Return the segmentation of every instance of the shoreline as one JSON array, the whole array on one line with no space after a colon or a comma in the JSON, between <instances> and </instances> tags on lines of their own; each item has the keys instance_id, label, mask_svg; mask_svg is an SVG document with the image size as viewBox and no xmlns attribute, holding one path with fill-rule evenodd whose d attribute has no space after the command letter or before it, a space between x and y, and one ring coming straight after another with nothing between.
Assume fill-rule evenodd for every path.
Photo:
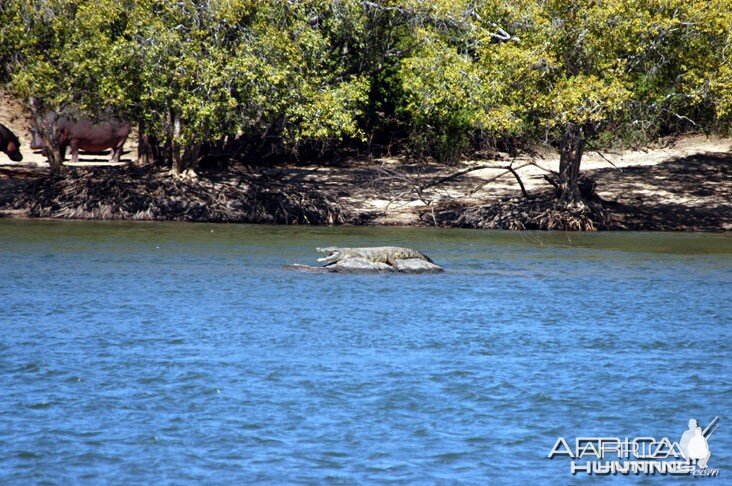
<instances>
[{"instance_id":1,"label":"shoreline","mask_svg":"<svg viewBox=\"0 0 732 486\"><path fill-rule=\"evenodd\" d=\"M30 148L30 117L20 104L1 90L0 121L19 135L24 162L14 163L0 153L0 218L25 218L178 221L426 227L432 226L498 229L521 229L677 231L732 231L732 139L698 134L667 138L646 149L587 151L582 159L582 174L591 178L596 188L589 194L590 208L577 214L567 214L566 208L556 207L551 196L553 189L544 176L559 168L559 154L555 149L541 144L518 156L495 151L449 165L397 156L351 158L335 164L316 160L309 165L277 165L249 167L238 162L223 170L201 168L196 179L174 178L163 169L135 166L137 136L131 134L119 164L109 163L109 154L80 154L79 164L67 164L70 173L62 177L50 175L44 156Z\"/></svg>"},{"instance_id":2,"label":"shoreline","mask_svg":"<svg viewBox=\"0 0 732 486\"><path fill-rule=\"evenodd\" d=\"M545 227L534 225L544 213L551 212L551 186L543 177L547 170L556 166L556 154L546 151L533 159L496 154L490 159L467 161L451 166L393 158L351 160L336 166L229 167L225 172L201 171L195 179L175 178L165 170L132 166L129 151L120 167L101 162L98 155L82 155L81 164L63 175L51 175L34 154L29 164L0 164L0 217L97 220L130 220L423 227L430 226L499 229L575 229L571 227ZM583 172L596 183L597 205L609 221L586 229L621 231L689 231L722 232L732 230L732 149L732 140L691 136L675 140L672 144L644 151L589 154ZM523 183L526 192L523 196L518 179Z\"/></svg>"},{"instance_id":3,"label":"shoreline","mask_svg":"<svg viewBox=\"0 0 732 486\"><path fill-rule=\"evenodd\" d=\"M66 165L71 169L64 180L50 174L43 154L30 148L29 128L31 121L21 107L6 100L8 106L0 112L0 121L15 130L21 141L22 163L13 163L0 153L0 218L23 218L178 221L426 227L432 226L501 229L551 229L572 230L577 229L649 231L732 231L732 139L692 135L664 139L648 149L594 152L588 150L582 161L582 174L596 182L594 207L576 221L564 217L563 210L555 208L551 200L552 187L543 176L558 168L559 154L548 146L533 147L530 154L514 156L496 151L451 165L437 164L430 160L411 160L404 157L354 158L336 164L248 166L238 164L221 171L202 169L195 179L172 178L165 170L135 166L136 137L131 136L119 164L110 164L108 155L80 153L80 163ZM54 178L38 201L28 194L30 182Z\"/></svg>"}]
</instances>

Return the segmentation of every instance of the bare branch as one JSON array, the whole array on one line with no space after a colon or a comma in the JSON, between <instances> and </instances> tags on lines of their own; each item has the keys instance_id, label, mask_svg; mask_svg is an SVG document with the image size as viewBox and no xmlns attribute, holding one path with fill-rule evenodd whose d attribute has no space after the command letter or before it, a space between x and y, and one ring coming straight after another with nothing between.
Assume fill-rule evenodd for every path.
<instances>
[{"instance_id":1,"label":"bare branch","mask_svg":"<svg viewBox=\"0 0 732 486\"><path fill-rule=\"evenodd\" d=\"M510 173L514 173L518 170L531 165L537 165L533 162L528 162L514 169L512 166L512 164L508 166L492 167L485 167L492 169L502 169L505 171L492 178L485 180L469 192L468 195L472 195L479 191L486 185Z\"/></svg>"},{"instance_id":2,"label":"bare branch","mask_svg":"<svg viewBox=\"0 0 732 486\"><path fill-rule=\"evenodd\" d=\"M529 199L531 196L528 194L522 181L516 170L512 167L512 164L507 167L507 168L514 176L516 179L520 187L522 193L525 198Z\"/></svg>"}]
</instances>

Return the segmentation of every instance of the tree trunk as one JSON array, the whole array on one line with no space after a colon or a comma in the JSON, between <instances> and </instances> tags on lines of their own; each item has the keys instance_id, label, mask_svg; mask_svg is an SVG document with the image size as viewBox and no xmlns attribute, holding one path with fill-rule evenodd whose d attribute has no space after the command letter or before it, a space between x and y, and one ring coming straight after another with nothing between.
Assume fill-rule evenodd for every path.
<instances>
[{"instance_id":1,"label":"tree trunk","mask_svg":"<svg viewBox=\"0 0 732 486\"><path fill-rule=\"evenodd\" d=\"M181 155L179 139L180 141L180 119L178 115L170 112L168 122L169 138L170 142L172 163L171 167L172 171L175 175L180 175L182 171Z\"/></svg>"},{"instance_id":2,"label":"tree trunk","mask_svg":"<svg viewBox=\"0 0 732 486\"><path fill-rule=\"evenodd\" d=\"M175 143L176 149L174 152L173 169L173 173L177 175L191 175L195 176L194 172L197 166L202 145L197 142L189 142L181 151L180 147L180 143Z\"/></svg>"},{"instance_id":3,"label":"tree trunk","mask_svg":"<svg viewBox=\"0 0 732 486\"><path fill-rule=\"evenodd\" d=\"M160 160L160 148L156 137L146 134L140 134L138 137L138 152L137 165L142 166L153 166L158 164Z\"/></svg>"},{"instance_id":4,"label":"tree trunk","mask_svg":"<svg viewBox=\"0 0 732 486\"><path fill-rule=\"evenodd\" d=\"M141 120L138 124L138 150L137 165L142 166L152 166L160 163L161 155L160 145L157 137L147 134L144 124Z\"/></svg>"},{"instance_id":5,"label":"tree trunk","mask_svg":"<svg viewBox=\"0 0 732 486\"><path fill-rule=\"evenodd\" d=\"M195 141L187 142L183 148L180 143L181 135L181 124L179 115L175 114L173 117L172 158L172 170L175 175L195 176L195 169L198 163L200 153L202 144Z\"/></svg>"},{"instance_id":6,"label":"tree trunk","mask_svg":"<svg viewBox=\"0 0 732 486\"><path fill-rule=\"evenodd\" d=\"M584 135L582 127L573 123L568 123L565 127L564 135L561 142L561 148L559 174L559 188L561 192L560 197L561 201L571 206L579 206L583 205L583 201L578 182L579 182L580 166L585 143Z\"/></svg>"},{"instance_id":7,"label":"tree trunk","mask_svg":"<svg viewBox=\"0 0 732 486\"><path fill-rule=\"evenodd\" d=\"M52 123L47 123L46 116L49 112L45 109L44 104L31 97L30 102L31 110L36 129L43 142L44 152L52 172L62 172L67 168L63 165L64 155L60 149L55 131L56 131L55 121Z\"/></svg>"}]
</instances>

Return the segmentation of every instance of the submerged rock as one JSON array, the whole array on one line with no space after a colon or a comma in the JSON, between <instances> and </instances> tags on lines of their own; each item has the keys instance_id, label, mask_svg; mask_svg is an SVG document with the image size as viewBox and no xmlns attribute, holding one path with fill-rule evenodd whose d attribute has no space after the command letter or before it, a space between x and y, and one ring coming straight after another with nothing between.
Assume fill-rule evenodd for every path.
<instances>
[{"instance_id":1,"label":"submerged rock","mask_svg":"<svg viewBox=\"0 0 732 486\"><path fill-rule=\"evenodd\" d=\"M444 271L441 267L431 262L419 259L406 259L402 260L396 260L394 265L397 271L404 273L438 273Z\"/></svg>"}]
</instances>

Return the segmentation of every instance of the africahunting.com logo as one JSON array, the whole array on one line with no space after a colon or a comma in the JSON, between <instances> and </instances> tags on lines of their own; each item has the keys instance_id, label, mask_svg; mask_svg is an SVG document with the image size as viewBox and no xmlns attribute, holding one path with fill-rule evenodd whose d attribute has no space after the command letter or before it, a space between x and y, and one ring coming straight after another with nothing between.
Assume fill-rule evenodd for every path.
<instances>
[{"instance_id":1,"label":"africahunting.com logo","mask_svg":"<svg viewBox=\"0 0 732 486\"><path fill-rule=\"evenodd\" d=\"M559 437L549 453L548 458L566 457L570 460L570 472L575 475L579 474L596 475L687 475L713 477L719 475L719 469L709 468L707 464L711 455L708 441L719 425L718 415L703 430L695 419L688 420L688 428L677 443L666 437L659 439L651 437L622 438L614 437L576 437L572 448L564 437Z\"/></svg>"}]
</instances>

